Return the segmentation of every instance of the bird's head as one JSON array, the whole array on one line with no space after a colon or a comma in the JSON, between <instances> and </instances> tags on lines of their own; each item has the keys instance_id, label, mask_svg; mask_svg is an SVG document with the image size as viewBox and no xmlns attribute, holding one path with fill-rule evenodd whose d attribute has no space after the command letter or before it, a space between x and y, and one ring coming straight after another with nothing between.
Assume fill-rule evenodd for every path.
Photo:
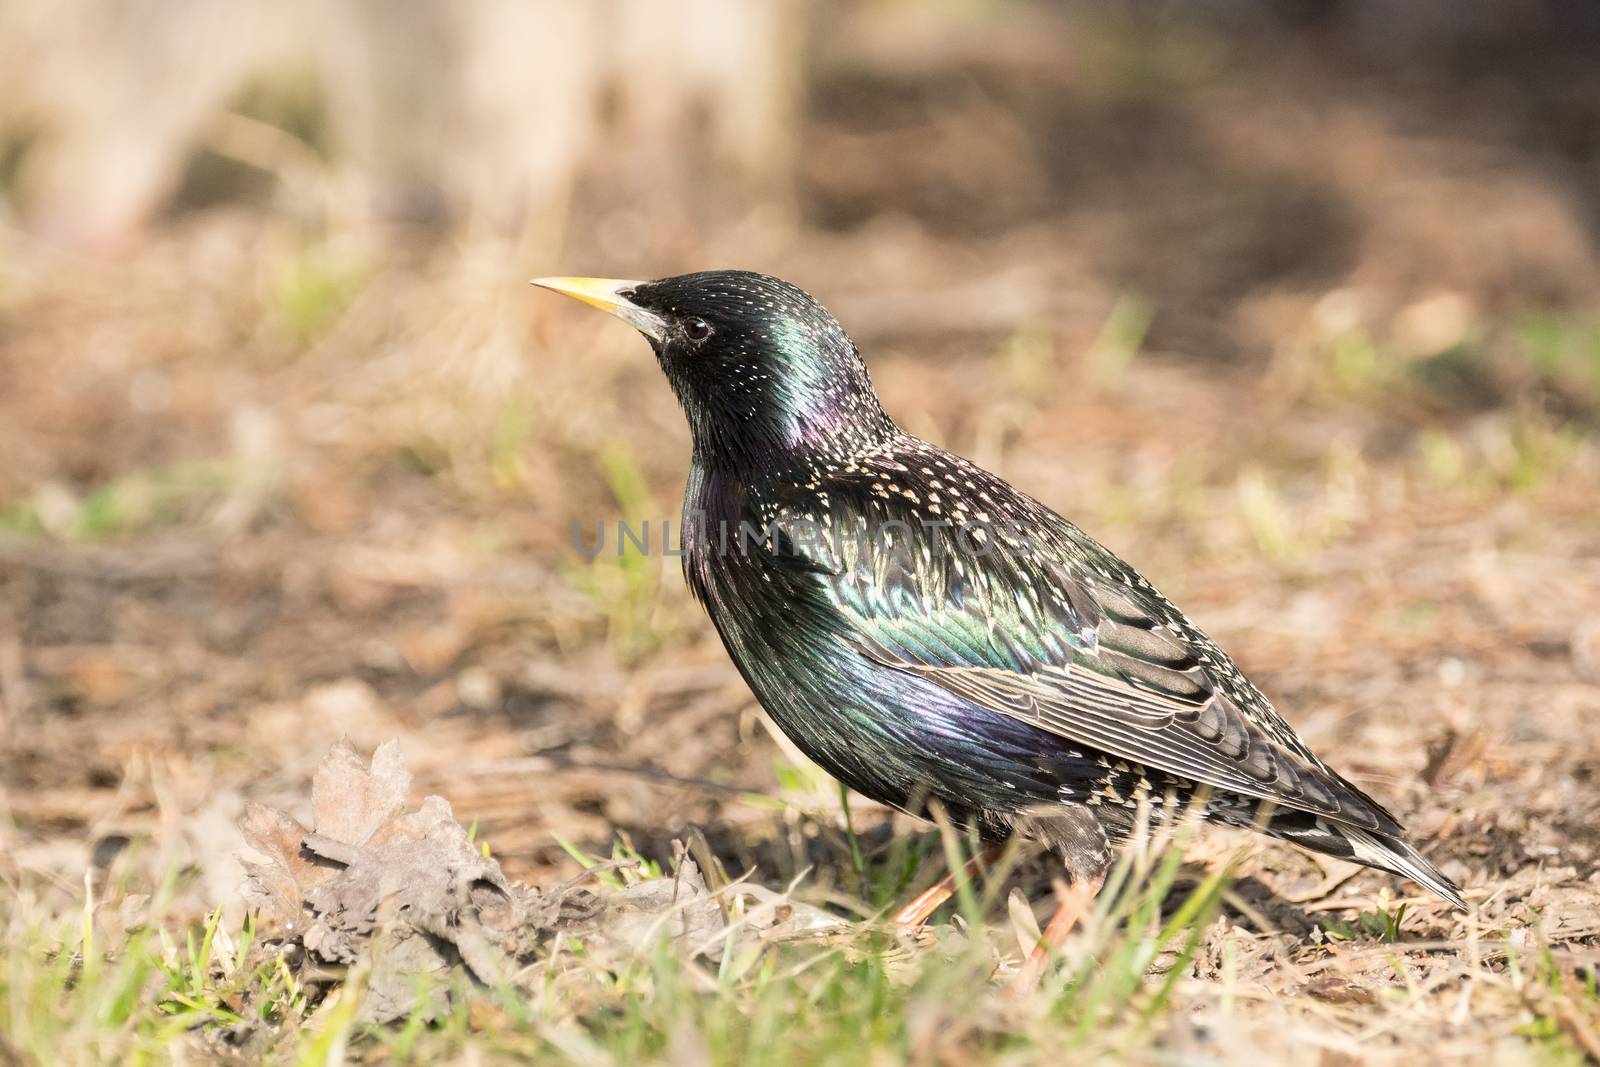
<instances>
[{"instance_id":1,"label":"bird's head","mask_svg":"<svg viewBox=\"0 0 1600 1067\"><path fill-rule=\"evenodd\" d=\"M745 271L710 271L645 282L586 278L540 278L534 284L574 297L609 312L647 336L690 422L697 456L709 465L772 464L793 456L848 455L896 431L881 408L857 348L836 320L804 291L780 279Z\"/></svg>"}]
</instances>

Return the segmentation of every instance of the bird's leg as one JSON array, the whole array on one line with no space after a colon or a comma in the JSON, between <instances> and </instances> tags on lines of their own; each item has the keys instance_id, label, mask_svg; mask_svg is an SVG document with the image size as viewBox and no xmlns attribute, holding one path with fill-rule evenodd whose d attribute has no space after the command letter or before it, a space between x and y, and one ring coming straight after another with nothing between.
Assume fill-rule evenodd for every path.
<instances>
[{"instance_id":1,"label":"bird's leg","mask_svg":"<svg viewBox=\"0 0 1600 1067\"><path fill-rule=\"evenodd\" d=\"M1043 974L1051 955L1061 947L1067 936L1087 915L1104 883L1105 875L1103 871L1094 876L1076 879L1069 883L1056 882L1058 907L1046 926L1038 943L1028 957L1017 977L1017 990L1027 992L1036 987Z\"/></svg>"},{"instance_id":2,"label":"bird's leg","mask_svg":"<svg viewBox=\"0 0 1600 1067\"><path fill-rule=\"evenodd\" d=\"M973 879L998 860L1004 850L1004 846L996 845L987 847L967 862L959 873L952 872L914 898L892 916L889 921L895 925L922 926L936 910L956 893L960 878Z\"/></svg>"}]
</instances>

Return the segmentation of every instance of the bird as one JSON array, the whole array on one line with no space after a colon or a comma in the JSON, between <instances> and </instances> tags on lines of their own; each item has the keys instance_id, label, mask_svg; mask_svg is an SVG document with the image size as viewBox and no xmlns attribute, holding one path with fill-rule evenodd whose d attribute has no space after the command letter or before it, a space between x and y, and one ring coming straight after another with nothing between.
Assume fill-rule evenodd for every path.
<instances>
[{"instance_id":1,"label":"bird","mask_svg":"<svg viewBox=\"0 0 1600 1067\"><path fill-rule=\"evenodd\" d=\"M986 848L960 876L954 871L894 915L901 924L923 924L967 877L1017 834L1041 843L1063 863L1065 888L1030 962L1034 970L1088 912L1120 845L1136 832L1142 812L1165 818L1193 809L1203 820L1256 830L1322 854L1407 877L1463 910L1461 890L1412 844L1394 815L1314 754L1225 651L1136 570L1053 510L978 465L904 431L885 413L857 345L825 307L795 285L757 272L716 270L643 281L574 277L538 278L532 283L605 310L645 335L688 420L692 442L682 528L683 573L739 671L773 722L804 754L852 790L899 811L929 818L940 807L953 824L974 829Z\"/></svg>"}]
</instances>

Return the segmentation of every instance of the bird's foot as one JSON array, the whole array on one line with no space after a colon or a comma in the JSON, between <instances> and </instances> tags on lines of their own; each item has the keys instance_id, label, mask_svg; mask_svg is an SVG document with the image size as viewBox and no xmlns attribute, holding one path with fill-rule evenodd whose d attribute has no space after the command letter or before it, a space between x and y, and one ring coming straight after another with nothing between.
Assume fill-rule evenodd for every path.
<instances>
[{"instance_id":1,"label":"bird's foot","mask_svg":"<svg viewBox=\"0 0 1600 1067\"><path fill-rule=\"evenodd\" d=\"M922 926L947 901L957 892L960 879L971 880L984 871L999 858L1003 851L1003 847L996 846L985 849L966 863L959 874L952 872L914 898L890 917L889 923L899 926Z\"/></svg>"},{"instance_id":2,"label":"bird's foot","mask_svg":"<svg viewBox=\"0 0 1600 1067\"><path fill-rule=\"evenodd\" d=\"M1051 957L1063 944L1070 933L1088 914L1104 882L1104 873L1093 878L1076 881L1070 884L1060 881L1055 883L1058 906L1037 944L1024 962L1014 981L1013 990L1020 994L1032 992L1038 985L1049 963Z\"/></svg>"}]
</instances>

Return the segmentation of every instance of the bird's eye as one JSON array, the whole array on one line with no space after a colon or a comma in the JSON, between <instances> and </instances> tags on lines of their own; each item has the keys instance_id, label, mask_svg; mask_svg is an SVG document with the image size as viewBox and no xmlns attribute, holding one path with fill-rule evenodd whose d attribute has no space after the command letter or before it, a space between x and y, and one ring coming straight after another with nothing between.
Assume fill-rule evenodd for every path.
<instances>
[{"instance_id":1,"label":"bird's eye","mask_svg":"<svg viewBox=\"0 0 1600 1067\"><path fill-rule=\"evenodd\" d=\"M690 340L696 341L705 340L712 332L712 327L706 320L696 317L685 320L683 327L685 334Z\"/></svg>"}]
</instances>

